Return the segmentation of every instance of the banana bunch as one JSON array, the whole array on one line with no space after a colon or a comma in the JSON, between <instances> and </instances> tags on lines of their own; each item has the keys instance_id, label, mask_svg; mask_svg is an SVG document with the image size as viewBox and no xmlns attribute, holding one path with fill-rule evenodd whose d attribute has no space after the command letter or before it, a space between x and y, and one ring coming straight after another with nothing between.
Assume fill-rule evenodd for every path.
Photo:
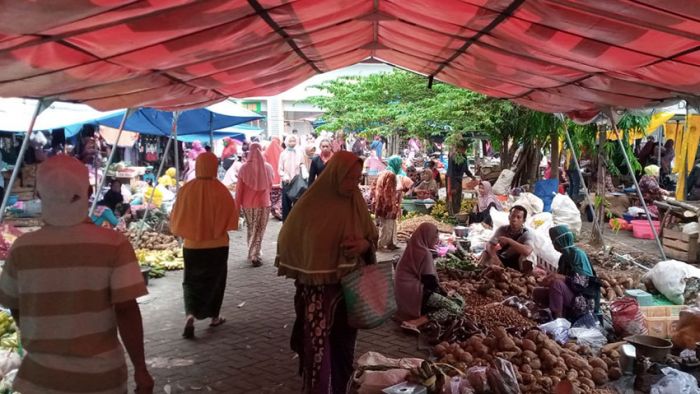
<instances>
[{"instance_id":1,"label":"banana bunch","mask_svg":"<svg viewBox=\"0 0 700 394\"><path fill-rule=\"evenodd\" d=\"M182 256L182 251L179 249L160 250L139 249L135 251L137 257L140 265L150 267L151 270L148 277L155 278L159 278L165 275L165 271L180 270L184 269L184 260Z\"/></svg>"},{"instance_id":2,"label":"banana bunch","mask_svg":"<svg viewBox=\"0 0 700 394\"><path fill-rule=\"evenodd\" d=\"M446 202L442 200L438 200L433 206L431 211L431 215L438 220L443 221L449 221L449 214L447 208Z\"/></svg>"},{"instance_id":3,"label":"banana bunch","mask_svg":"<svg viewBox=\"0 0 700 394\"><path fill-rule=\"evenodd\" d=\"M18 350L18 346L19 342L17 331L12 333L8 333L0 337L0 349Z\"/></svg>"},{"instance_id":4,"label":"banana bunch","mask_svg":"<svg viewBox=\"0 0 700 394\"><path fill-rule=\"evenodd\" d=\"M441 371L436 371L433 366L430 362L424 360L420 366L410 369L410 381L425 386L430 393L435 392L438 378L437 377L438 373L441 373Z\"/></svg>"},{"instance_id":5,"label":"banana bunch","mask_svg":"<svg viewBox=\"0 0 700 394\"><path fill-rule=\"evenodd\" d=\"M14 320L10 314L4 311L0 311L0 338L6 334L14 333L16 330L16 326Z\"/></svg>"}]
</instances>

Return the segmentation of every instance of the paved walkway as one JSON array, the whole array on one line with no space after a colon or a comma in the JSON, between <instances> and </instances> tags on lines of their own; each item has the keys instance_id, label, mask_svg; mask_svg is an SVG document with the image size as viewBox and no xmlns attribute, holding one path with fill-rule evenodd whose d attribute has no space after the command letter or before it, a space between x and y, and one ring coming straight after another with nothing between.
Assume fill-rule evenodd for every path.
<instances>
[{"instance_id":1,"label":"paved walkway","mask_svg":"<svg viewBox=\"0 0 700 394\"><path fill-rule=\"evenodd\" d=\"M245 231L238 231L232 236L227 286L222 313L228 320L224 325L213 329L208 327L208 320L196 324L196 340L188 341L181 338L184 318L181 284L182 271L168 272L164 278L151 280L149 287L150 295L139 300L144 320L146 358L156 382L156 393L187 393L210 392L241 393L294 393L300 391L300 379L297 375L298 364L295 355L289 348L289 340L294 319L293 305L294 281L278 277L272 264L280 222L271 220L264 242L264 267L252 268L245 261ZM415 356L425 357L427 353L418 350L417 338L403 334L392 321L377 329L360 332L356 357L371 349L394 357Z\"/></svg>"},{"instance_id":2,"label":"paved walkway","mask_svg":"<svg viewBox=\"0 0 700 394\"><path fill-rule=\"evenodd\" d=\"M208 328L208 321L197 322L196 340L188 341L181 338L184 316L181 285L182 271L170 272L163 278L152 280L149 286L150 295L139 300L144 319L146 354L151 372L156 380L156 393L188 393L211 392L236 393L294 393L300 391L300 379L297 375L297 359L288 344L294 319L293 304L294 287L293 281L278 277L272 264L280 222L271 220L264 242L264 267L252 268L246 262L245 231L233 232L229 265L228 283L222 313L228 320L225 324L214 329ZM356 357L371 349L395 357L426 357L427 353L418 349L417 339L401 332L395 323L389 322L378 329L360 332ZM654 254L655 242L634 239L626 235L607 232L606 239L620 249L636 249L643 253ZM380 255L380 259L390 259L392 255Z\"/></svg>"}]
</instances>

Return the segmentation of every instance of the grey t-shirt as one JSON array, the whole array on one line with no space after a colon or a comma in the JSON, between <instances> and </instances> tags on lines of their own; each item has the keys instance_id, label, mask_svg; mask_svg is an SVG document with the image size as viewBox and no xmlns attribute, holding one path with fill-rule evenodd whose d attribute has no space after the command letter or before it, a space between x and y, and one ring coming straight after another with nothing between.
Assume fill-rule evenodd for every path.
<instances>
[{"instance_id":1,"label":"grey t-shirt","mask_svg":"<svg viewBox=\"0 0 700 394\"><path fill-rule=\"evenodd\" d=\"M522 233L514 237L508 230L510 226L506 225L500 227L495 231L493 236L490 241L493 244L498 244L498 237L504 236L513 239L517 242L529 246L533 248L533 253L526 259L534 263L534 234L529 230L524 227ZM507 246L497 252L500 258L510 259L517 258L516 253L509 250L511 248Z\"/></svg>"}]
</instances>

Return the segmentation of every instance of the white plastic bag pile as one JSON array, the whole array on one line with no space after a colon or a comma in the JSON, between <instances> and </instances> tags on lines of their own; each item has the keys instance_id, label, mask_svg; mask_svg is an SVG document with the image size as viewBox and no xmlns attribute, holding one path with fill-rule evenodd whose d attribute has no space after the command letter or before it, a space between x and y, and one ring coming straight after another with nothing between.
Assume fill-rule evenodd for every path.
<instances>
[{"instance_id":1,"label":"white plastic bag pile","mask_svg":"<svg viewBox=\"0 0 700 394\"><path fill-rule=\"evenodd\" d=\"M556 194L552 202L551 209L554 221L554 225L567 224L574 234L579 235L581 230L582 223L580 211L573 200L568 195L560 194Z\"/></svg>"},{"instance_id":2,"label":"white plastic bag pile","mask_svg":"<svg viewBox=\"0 0 700 394\"><path fill-rule=\"evenodd\" d=\"M675 260L666 260L658 263L641 278L643 282L648 288L650 283L651 285L673 303L679 305L683 305L685 300L684 296L686 280L690 278L700 278L700 269L683 262Z\"/></svg>"},{"instance_id":3,"label":"white plastic bag pile","mask_svg":"<svg viewBox=\"0 0 700 394\"><path fill-rule=\"evenodd\" d=\"M494 185L493 184L492 191L497 195L505 195L509 193L511 188L511 184L513 179L515 175L515 172L509 169L503 169Z\"/></svg>"}]
</instances>

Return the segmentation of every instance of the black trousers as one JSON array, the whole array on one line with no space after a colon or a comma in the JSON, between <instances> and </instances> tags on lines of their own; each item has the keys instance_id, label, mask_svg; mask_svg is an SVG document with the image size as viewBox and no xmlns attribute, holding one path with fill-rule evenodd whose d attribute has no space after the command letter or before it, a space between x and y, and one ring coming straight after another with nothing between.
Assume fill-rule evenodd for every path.
<instances>
[{"instance_id":1,"label":"black trousers","mask_svg":"<svg viewBox=\"0 0 700 394\"><path fill-rule=\"evenodd\" d=\"M283 183L282 188L282 221L284 222L286 219L294 204L294 201L287 196L287 193L291 187L291 183Z\"/></svg>"}]
</instances>

